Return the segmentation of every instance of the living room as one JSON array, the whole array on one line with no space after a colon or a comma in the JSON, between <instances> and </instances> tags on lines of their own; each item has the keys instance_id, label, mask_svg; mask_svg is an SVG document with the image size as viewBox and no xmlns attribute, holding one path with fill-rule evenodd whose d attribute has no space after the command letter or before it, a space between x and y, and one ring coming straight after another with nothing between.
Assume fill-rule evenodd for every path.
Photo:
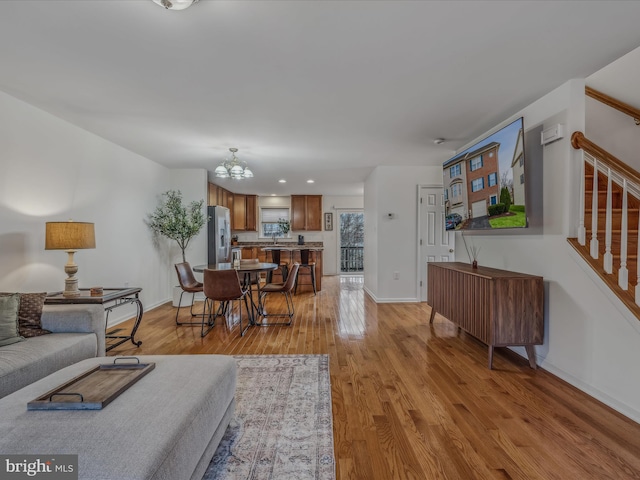
<instances>
[{"instance_id":1,"label":"living room","mask_svg":"<svg viewBox=\"0 0 640 480\"><path fill-rule=\"evenodd\" d=\"M21 98L29 93L29 81L12 77L20 65L14 62L0 74L0 149L3 171L0 181L0 291L40 292L63 289L65 253L44 250L44 222L72 219L95 223L96 249L76 252L81 286L140 286L149 327L172 317L172 308L166 306L176 281L173 265L180 258L176 249L155 249L144 219L156 208L160 194L172 188L182 191L186 201L206 199L210 174L202 167L168 167L90 131L95 124L80 126L51 113L46 100L32 103ZM480 247L479 264L538 275L545 278L545 343L536 348L539 366L624 415L631 423L640 421L640 385L631 367L640 361L638 327L581 265L566 241L577 229L579 154L571 148L568 134L561 140L544 148L544 233L493 238L474 236L473 240ZM380 308L396 322L394 307L428 320L428 306L417 302L419 290L416 253L418 249L416 186L442 184L442 161L516 116L524 116L527 128L564 124L567 132L589 131L584 85L596 86L640 107L632 86L614 82L606 74L607 64L616 69L615 79L637 80L639 40L631 34L584 69L584 75L561 79L556 86L498 113L488 122L478 118L455 147L435 149L429 139L429 151L419 165L396 165L399 154L386 150L389 162L373 167L362 183L362 199L366 220L364 286L368 308ZM64 8L61 12L41 10L43 2L30 2L23 12L12 2L2 2L7 14L1 25L26 23L30 13L37 18L51 14L56 20L50 28L65 28L60 17L69 16L74 2L60 2ZM193 265L205 263L206 235L196 236L186 256ZM136 112L134 96L130 109L103 114L139 122L146 113ZM359 196L322 192L325 212L346 197ZM81 117L78 106L95 95L77 84L77 104L67 107ZM25 63L33 62L31 50L5 38L3 52L24 48ZM215 2L202 1L183 12L166 12L147 0L160 13L192 13ZM54 44L33 41L48 53L53 64L58 56ZM124 309L114 312L113 323L130 318L134 311ZM469 262L458 235L457 261ZM47 79L53 98L58 82L68 81L54 77ZM206 143L196 135L192 140L198 150L205 150ZM234 336L228 340L242 352L242 340ZM622 21L625 7L636 13L629 4L615 12ZM352 362L366 361L365 352L359 352ZM210 155L211 170L222 159ZM308 308L313 304L312 295L301 299ZM382 217L390 211L398 215L391 221ZM234 75L222 65L217 74ZM41 65L40 76L46 76L48 63ZM399 280L393 280L388 272L399 271ZM137 12L144 8L142 0L134 3ZM142 330L143 349L150 340ZM129 354L136 350L128 348L114 351ZM166 15L162 21L167 30L170 20ZM223 111L220 115L233 117L233 111ZM343 412L334 412L336 425ZM594 2L604 9L609 2ZM218 145L220 153L231 145ZM519 356L526 356L520 348L514 349ZM170 128L162 135L172 136ZM622 67L612 64L617 58ZM322 294L315 301L324 302Z\"/></svg>"}]
</instances>

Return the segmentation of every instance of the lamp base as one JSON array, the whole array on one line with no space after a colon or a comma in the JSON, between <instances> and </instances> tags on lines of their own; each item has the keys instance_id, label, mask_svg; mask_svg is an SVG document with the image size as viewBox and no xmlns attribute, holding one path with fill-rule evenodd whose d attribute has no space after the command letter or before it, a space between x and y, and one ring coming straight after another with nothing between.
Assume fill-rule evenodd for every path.
<instances>
[{"instance_id":1,"label":"lamp base","mask_svg":"<svg viewBox=\"0 0 640 480\"><path fill-rule=\"evenodd\" d=\"M74 277L73 278L69 278L65 279L65 289L63 293L63 297L80 297L80 292L78 288L78 279Z\"/></svg>"}]
</instances>

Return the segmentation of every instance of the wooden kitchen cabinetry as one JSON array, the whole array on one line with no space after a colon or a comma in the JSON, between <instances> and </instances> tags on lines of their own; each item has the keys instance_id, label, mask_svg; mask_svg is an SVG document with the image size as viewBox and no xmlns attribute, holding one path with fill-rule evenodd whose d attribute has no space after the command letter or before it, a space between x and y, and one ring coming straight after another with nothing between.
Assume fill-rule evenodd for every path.
<instances>
[{"instance_id":1,"label":"wooden kitchen cabinetry","mask_svg":"<svg viewBox=\"0 0 640 480\"><path fill-rule=\"evenodd\" d=\"M322 231L322 195L291 195L291 230L296 231L302 230L311 231Z\"/></svg>"},{"instance_id":2,"label":"wooden kitchen cabinetry","mask_svg":"<svg viewBox=\"0 0 640 480\"><path fill-rule=\"evenodd\" d=\"M257 196L255 195L233 194L232 222L231 220L232 231L257 231Z\"/></svg>"},{"instance_id":3,"label":"wooden kitchen cabinetry","mask_svg":"<svg viewBox=\"0 0 640 480\"><path fill-rule=\"evenodd\" d=\"M432 322L436 312L455 323L461 328L484 343L488 345L488 367L492 368L493 351L495 346L525 346L531 368L536 368L535 350L533 346L543 344L544 328L544 286L542 277L485 267L472 268L469 264L457 262L428 262L428 302L432 308L430 323Z\"/></svg>"}]
</instances>

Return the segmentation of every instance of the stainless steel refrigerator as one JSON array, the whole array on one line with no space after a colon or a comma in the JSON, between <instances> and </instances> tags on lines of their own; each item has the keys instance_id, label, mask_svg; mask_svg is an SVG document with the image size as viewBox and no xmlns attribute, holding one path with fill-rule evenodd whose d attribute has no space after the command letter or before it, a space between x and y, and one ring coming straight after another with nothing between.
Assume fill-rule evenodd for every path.
<instances>
[{"instance_id":1,"label":"stainless steel refrigerator","mask_svg":"<svg viewBox=\"0 0 640 480\"><path fill-rule=\"evenodd\" d=\"M208 264L225 263L231 262L231 239L230 212L228 208L220 206L208 206L208 213L209 217L208 224Z\"/></svg>"}]
</instances>

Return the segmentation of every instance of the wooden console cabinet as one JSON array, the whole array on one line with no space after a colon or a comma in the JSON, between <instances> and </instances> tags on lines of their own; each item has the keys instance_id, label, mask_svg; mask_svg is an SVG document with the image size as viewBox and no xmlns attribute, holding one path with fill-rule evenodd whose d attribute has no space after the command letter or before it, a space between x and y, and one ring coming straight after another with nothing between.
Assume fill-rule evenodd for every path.
<instances>
[{"instance_id":1,"label":"wooden console cabinet","mask_svg":"<svg viewBox=\"0 0 640 480\"><path fill-rule=\"evenodd\" d=\"M428 262L428 302L432 308L430 322L432 322L436 312L442 315L476 338L488 345L488 367L492 369L493 349L497 346L525 346L531 368L536 368L535 350L533 346L543 344L544 328L544 289L542 277L485 267L472 268L469 264L457 262Z\"/></svg>"}]
</instances>

